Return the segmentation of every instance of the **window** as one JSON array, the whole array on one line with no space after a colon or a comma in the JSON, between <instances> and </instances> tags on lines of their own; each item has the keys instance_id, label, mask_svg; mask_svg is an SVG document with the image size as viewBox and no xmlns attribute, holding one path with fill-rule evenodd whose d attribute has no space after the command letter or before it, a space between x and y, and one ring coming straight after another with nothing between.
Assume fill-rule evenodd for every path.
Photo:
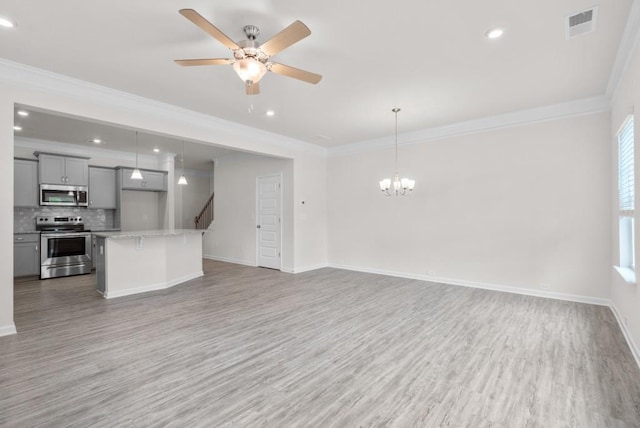
<instances>
[{"instance_id":1,"label":"window","mask_svg":"<svg viewBox=\"0 0 640 428\"><path fill-rule=\"evenodd\" d=\"M618 180L619 202L619 227L620 259L619 263L621 268L633 271L635 270L634 225L635 192L634 185L634 123L633 116L630 114L624 122L617 134L618 140ZM626 275L622 274L627 279Z\"/></svg>"}]
</instances>

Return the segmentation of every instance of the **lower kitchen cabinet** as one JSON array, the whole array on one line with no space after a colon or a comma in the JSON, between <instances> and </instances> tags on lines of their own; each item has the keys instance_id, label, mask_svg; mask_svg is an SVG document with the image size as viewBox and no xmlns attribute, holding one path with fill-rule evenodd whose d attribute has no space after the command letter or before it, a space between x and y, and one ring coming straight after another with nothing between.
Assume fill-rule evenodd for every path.
<instances>
[{"instance_id":1,"label":"lower kitchen cabinet","mask_svg":"<svg viewBox=\"0 0 640 428\"><path fill-rule=\"evenodd\" d=\"M18 234L14 235L14 277L33 275L40 275L40 253L39 255L40 234Z\"/></svg>"}]
</instances>

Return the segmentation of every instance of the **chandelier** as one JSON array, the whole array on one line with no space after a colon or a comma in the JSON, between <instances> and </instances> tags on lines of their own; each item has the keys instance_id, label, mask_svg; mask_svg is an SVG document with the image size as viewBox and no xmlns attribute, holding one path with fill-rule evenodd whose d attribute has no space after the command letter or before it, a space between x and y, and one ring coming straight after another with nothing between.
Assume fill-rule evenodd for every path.
<instances>
[{"instance_id":1,"label":"chandelier","mask_svg":"<svg viewBox=\"0 0 640 428\"><path fill-rule=\"evenodd\" d=\"M389 178L385 178L379 182L380 188L383 193L388 196L393 196L406 195L408 191L413 191L416 181L408 178L400 178L398 171L398 118L397 118L400 108L393 108L392 110L395 114L395 171L393 181Z\"/></svg>"}]
</instances>

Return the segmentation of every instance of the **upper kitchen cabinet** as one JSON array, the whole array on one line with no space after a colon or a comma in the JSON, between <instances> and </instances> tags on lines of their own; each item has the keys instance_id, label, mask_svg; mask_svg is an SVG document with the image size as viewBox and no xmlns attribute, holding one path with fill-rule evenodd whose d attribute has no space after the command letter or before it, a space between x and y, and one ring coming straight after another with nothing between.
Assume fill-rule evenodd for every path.
<instances>
[{"instance_id":1,"label":"upper kitchen cabinet","mask_svg":"<svg viewBox=\"0 0 640 428\"><path fill-rule=\"evenodd\" d=\"M89 167L89 208L112 209L116 209L116 170L112 168L97 167Z\"/></svg>"},{"instance_id":2,"label":"upper kitchen cabinet","mask_svg":"<svg viewBox=\"0 0 640 428\"><path fill-rule=\"evenodd\" d=\"M88 186L88 158L80 157L61 156L52 154L41 153L35 152L39 159L40 184L59 184L79 186Z\"/></svg>"},{"instance_id":3,"label":"upper kitchen cabinet","mask_svg":"<svg viewBox=\"0 0 640 428\"><path fill-rule=\"evenodd\" d=\"M39 202L38 195L38 162L34 160L20 159L14 159L14 207L38 207Z\"/></svg>"},{"instance_id":4,"label":"upper kitchen cabinet","mask_svg":"<svg viewBox=\"0 0 640 428\"><path fill-rule=\"evenodd\" d=\"M120 168L121 178L121 186L122 190L132 190L155 191L167 191L167 172L163 171L145 170L141 169L143 179L141 180L131 179L132 168Z\"/></svg>"}]
</instances>

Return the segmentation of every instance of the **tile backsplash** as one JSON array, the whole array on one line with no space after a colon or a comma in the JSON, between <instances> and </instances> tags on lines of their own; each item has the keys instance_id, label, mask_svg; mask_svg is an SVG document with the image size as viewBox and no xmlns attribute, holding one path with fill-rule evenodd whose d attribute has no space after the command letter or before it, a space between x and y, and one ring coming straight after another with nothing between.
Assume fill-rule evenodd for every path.
<instances>
[{"instance_id":1,"label":"tile backsplash","mask_svg":"<svg viewBox=\"0 0 640 428\"><path fill-rule=\"evenodd\" d=\"M35 219L39 216L78 216L82 217L85 224L85 229L92 230L101 230L112 229L114 226L114 214L115 210L107 209L68 208L65 207L41 207L37 208L14 208L14 233L29 232L35 230Z\"/></svg>"}]
</instances>

